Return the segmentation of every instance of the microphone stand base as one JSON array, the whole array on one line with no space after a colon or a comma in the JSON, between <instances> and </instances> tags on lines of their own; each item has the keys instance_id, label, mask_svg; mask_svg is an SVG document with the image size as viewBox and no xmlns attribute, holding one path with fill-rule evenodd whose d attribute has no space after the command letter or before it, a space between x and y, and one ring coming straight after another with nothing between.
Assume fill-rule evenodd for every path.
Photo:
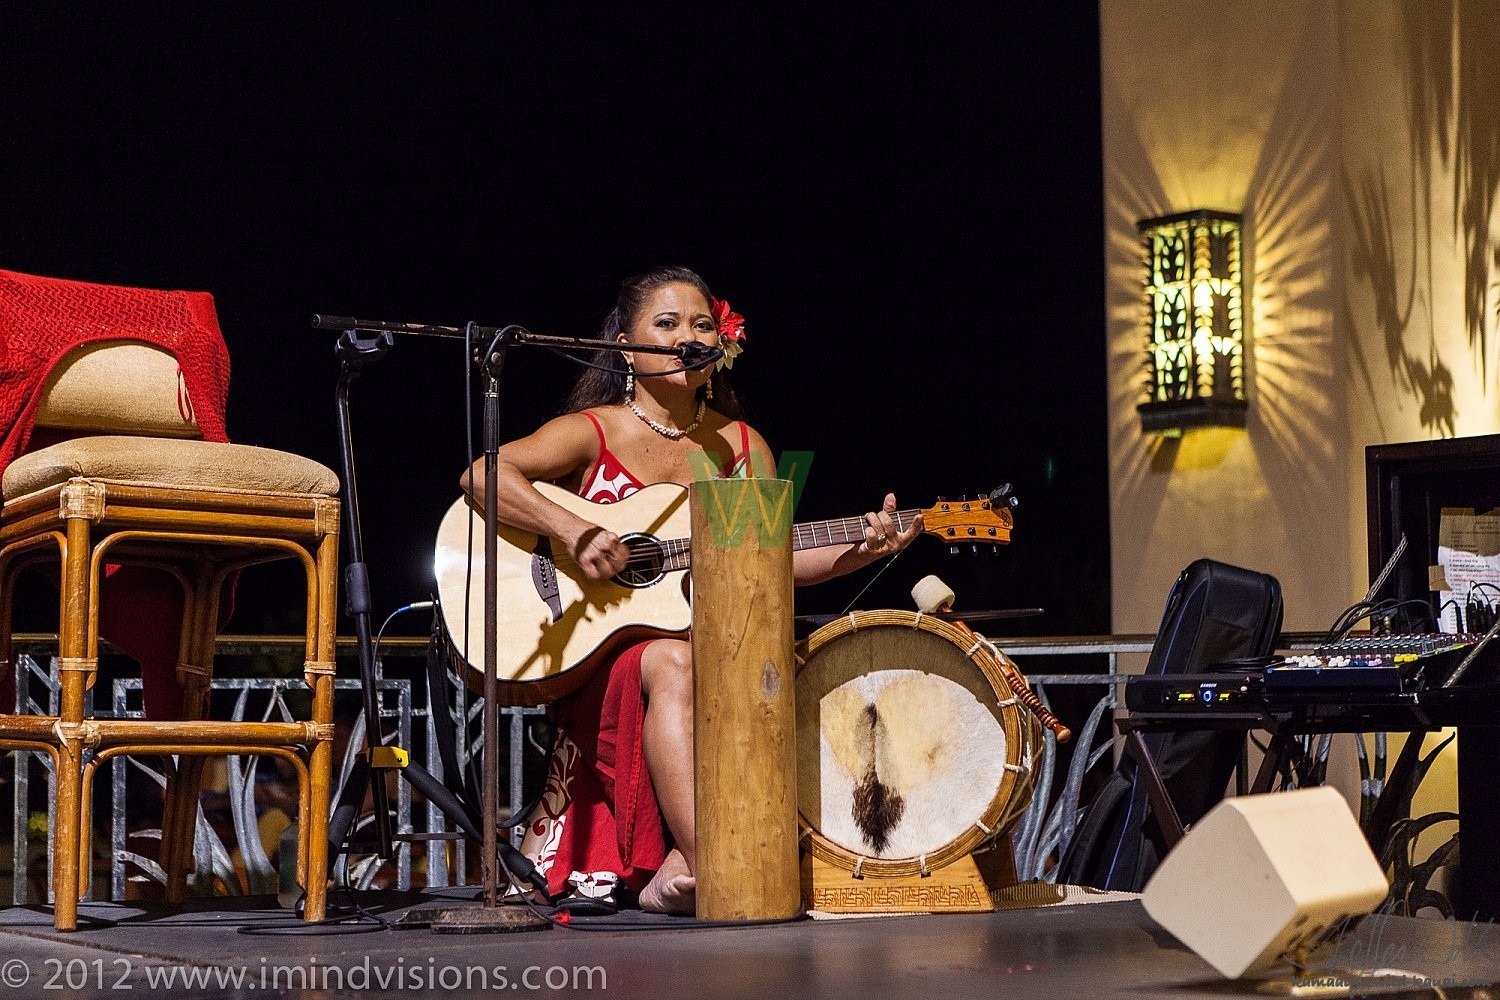
<instances>
[{"instance_id":1,"label":"microphone stand base","mask_svg":"<svg viewBox=\"0 0 1500 1000\"><path fill-rule=\"evenodd\" d=\"M493 907L482 905L476 906L449 908L433 917L430 927L433 934L470 934L513 933L545 930L550 928L551 922L525 906L507 906Z\"/></svg>"}]
</instances>

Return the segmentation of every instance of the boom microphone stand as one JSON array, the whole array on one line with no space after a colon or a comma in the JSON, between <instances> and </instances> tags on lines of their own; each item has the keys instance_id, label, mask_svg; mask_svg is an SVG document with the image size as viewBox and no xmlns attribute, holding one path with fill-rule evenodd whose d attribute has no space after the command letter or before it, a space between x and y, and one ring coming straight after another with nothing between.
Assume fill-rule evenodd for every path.
<instances>
[{"instance_id":1,"label":"boom microphone stand","mask_svg":"<svg viewBox=\"0 0 1500 1000\"><path fill-rule=\"evenodd\" d=\"M339 422L348 562L345 568L346 613L354 620L366 725L366 748L346 779L329 825L330 854L339 855L361 810L367 790L373 798L377 854L383 859L391 857L393 840L397 839L391 830L389 801L384 771L393 770L435 804L453 825L476 840L481 839L480 822L471 804L423 768L410 762L404 749L386 745L381 730L378 688L380 677L372 639L369 576L363 548L349 404L349 387L367 365L382 359L394 344L393 333L385 331L363 338L356 329L344 329L334 349L342 367L336 394ZM508 842L489 848L490 859L503 850L507 867L517 876L546 891L533 866Z\"/></svg>"},{"instance_id":2,"label":"boom microphone stand","mask_svg":"<svg viewBox=\"0 0 1500 1000\"><path fill-rule=\"evenodd\" d=\"M342 370L336 389L342 463L343 509L345 514L348 561L344 573L346 612L354 621L367 737L365 769L348 777L340 802L341 809L357 787L358 799L346 822L336 810L330 821L330 839L341 844L363 801L369 768L377 765L375 757L383 743L379 728L379 696L371 633L371 614L367 567L364 556L352 440L349 401L349 387L367 363L379 362L393 344L393 334L385 333L363 339L353 330L344 332L334 348ZM389 816L388 790L384 781L376 781L372 790L375 815ZM378 854L384 860L392 855L392 837L389 822L377 822Z\"/></svg>"},{"instance_id":3,"label":"boom microphone stand","mask_svg":"<svg viewBox=\"0 0 1500 1000\"><path fill-rule=\"evenodd\" d=\"M679 347L625 344L616 341L535 334L518 326L485 327L472 323L463 328L314 315L313 328L342 331L337 350L343 369L338 392L350 563L346 569L347 611L355 619L366 714L366 752L347 780L329 829L330 852L340 852L364 797L371 769L391 768L430 799L460 830L482 841L482 871L486 909L499 905L497 859L503 860L509 870L546 893L546 883L533 866L511 843L498 839L498 590L497 585L498 515L499 381L509 347L522 345L574 351L606 351L675 355L687 371L706 367L723 355L721 351L693 340ZM363 560L348 407L348 387L365 363L381 359L393 343L394 333L462 339L491 338L475 361L485 379L483 430L485 486L485 634L482 729L483 759L482 813L478 827L467 804L427 771L406 761L404 752L385 746L380 729L376 670L370 626L368 572ZM387 859L391 852L390 813L383 780L373 784L380 856ZM360 338L361 332L377 336Z\"/></svg>"}]
</instances>

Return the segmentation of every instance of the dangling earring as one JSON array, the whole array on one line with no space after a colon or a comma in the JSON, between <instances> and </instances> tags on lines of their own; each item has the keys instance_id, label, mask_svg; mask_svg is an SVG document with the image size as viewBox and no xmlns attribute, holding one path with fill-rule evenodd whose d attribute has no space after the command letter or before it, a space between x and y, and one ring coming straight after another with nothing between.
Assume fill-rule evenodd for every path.
<instances>
[{"instance_id":1,"label":"dangling earring","mask_svg":"<svg viewBox=\"0 0 1500 1000\"><path fill-rule=\"evenodd\" d=\"M703 398L705 402L711 402L714 397L714 392L711 378L704 385L704 394Z\"/></svg>"},{"instance_id":2,"label":"dangling earring","mask_svg":"<svg viewBox=\"0 0 1500 1000\"><path fill-rule=\"evenodd\" d=\"M634 368L630 361L626 358L626 373L624 395L627 400L633 401L635 396L635 379Z\"/></svg>"}]
</instances>

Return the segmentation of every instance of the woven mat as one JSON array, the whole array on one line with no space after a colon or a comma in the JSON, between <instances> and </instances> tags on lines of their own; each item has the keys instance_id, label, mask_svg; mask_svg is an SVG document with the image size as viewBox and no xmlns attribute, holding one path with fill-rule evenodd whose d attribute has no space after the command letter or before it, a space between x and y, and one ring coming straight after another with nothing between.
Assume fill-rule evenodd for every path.
<instances>
[{"instance_id":1,"label":"woven mat","mask_svg":"<svg viewBox=\"0 0 1500 1000\"><path fill-rule=\"evenodd\" d=\"M1047 907L1058 907L1133 900L1140 898L1138 893L1101 890L1086 886L1060 885L1037 882L1027 882L993 891L990 898L997 911ZM815 920L833 920L922 915L932 915L933 911L924 911L893 913L880 912L838 913L810 909L806 915Z\"/></svg>"},{"instance_id":2,"label":"woven mat","mask_svg":"<svg viewBox=\"0 0 1500 1000\"><path fill-rule=\"evenodd\" d=\"M1085 886L1051 884L1038 882L1025 882L991 892L991 899L998 910L1022 909L1046 906L1068 906L1133 900L1141 898L1139 893L1103 890Z\"/></svg>"}]
</instances>

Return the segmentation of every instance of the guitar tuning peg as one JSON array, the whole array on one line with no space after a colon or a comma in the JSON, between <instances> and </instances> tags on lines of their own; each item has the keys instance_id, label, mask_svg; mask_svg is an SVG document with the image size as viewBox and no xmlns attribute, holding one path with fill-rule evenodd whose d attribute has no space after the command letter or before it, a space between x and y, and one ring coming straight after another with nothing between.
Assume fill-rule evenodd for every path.
<instances>
[{"instance_id":1,"label":"guitar tuning peg","mask_svg":"<svg viewBox=\"0 0 1500 1000\"><path fill-rule=\"evenodd\" d=\"M990 550L992 557L998 557L1000 553L1000 548L997 546L991 546Z\"/></svg>"},{"instance_id":2,"label":"guitar tuning peg","mask_svg":"<svg viewBox=\"0 0 1500 1000\"><path fill-rule=\"evenodd\" d=\"M959 555L959 546L955 545L951 545L949 548L950 555L955 556Z\"/></svg>"},{"instance_id":3,"label":"guitar tuning peg","mask_svg":"<svg viewBox=\"0 0 1500 1000\"><path fill-rule=\"evenodd\" d=\"M990 493L989 497L992 501L999 502L1010 495L1013 489L1012 484L1007 482L1002 484Z\"/></svg>"},{"instance_id":4,"label":"guitar tuning peg","mask_svg":"<svg viewBox=\"0 0 1500 1000\"><path fill-rule=\"evenodd\" d=\"M973 554L977 556L980 550L980 546L976 543L972 547Z\"/></svg>"},{"instance_id":5,"label":"guitar tuning peg","mask_svg":"<svg viewBox=\"0 0 1500 1000\"><path fill-rule=\"evenodd\" d=\"M1016 496L1011 496L1006 499L1006 503L1009 508L1014 509L1019 506L1019 500Z\"/></svg>"},{"instance_id":6,"label":"guitar tuning peg","mask_svg":"<svg viewBox=\"0 0 1500 1000\"><path fill-rule=\"evenodd\" d=\"M946 501L946 496L936 496L936 503L942 503Z\"/></svg>"}]
</instances>

